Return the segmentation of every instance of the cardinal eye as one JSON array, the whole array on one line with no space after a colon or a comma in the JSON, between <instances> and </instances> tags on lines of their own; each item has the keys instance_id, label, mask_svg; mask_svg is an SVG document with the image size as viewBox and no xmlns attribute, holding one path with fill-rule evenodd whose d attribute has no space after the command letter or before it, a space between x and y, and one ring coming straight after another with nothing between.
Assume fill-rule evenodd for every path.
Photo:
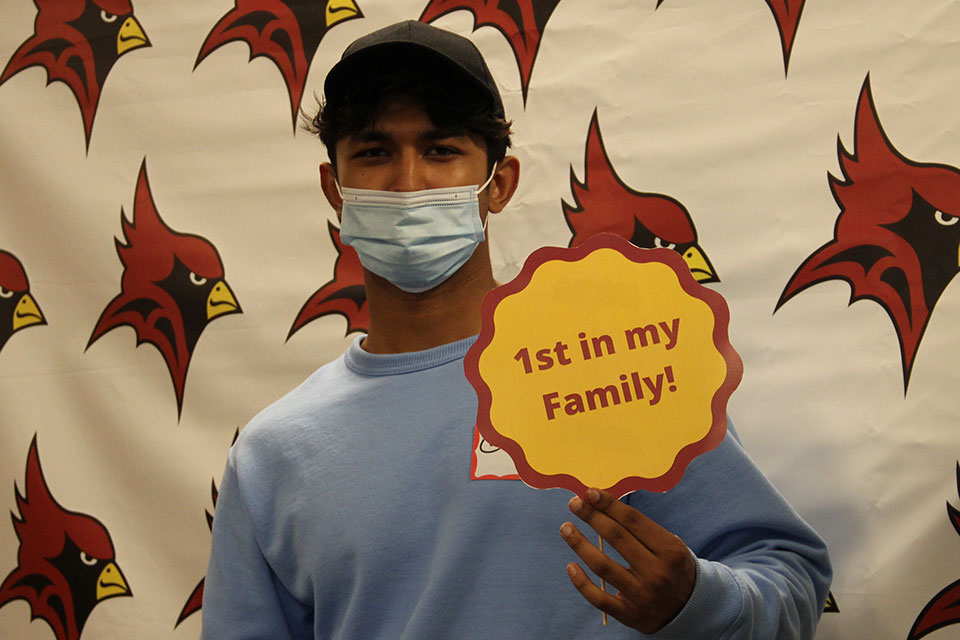
<instances>
[{"instance_id":1,"label":"cardinal eye","mask_svg":"<svg viewBox=\"0 0 960 640\"><path fill-rule=\"evenodd\" d=\"M191 283L197 286L201 286L207 283L207 278L200 276L194 272L190 272L189 277Z\"/></svg>"},{"instance_id":2,"label":"cardinal eye","mask_svg":"<svg viewBox=\"0 0 960 640\"><path fill-rule=\"evenodd\" d=\"M675 249L676 245L675 243L669 243L658 237L654 237L654 247L656 248Z\"/></svg>"},{"instance_id":3,"label":"cardinal eye","mask_svg":"<svg viewBox=\"0 0 960 640\"><path fill-rule=\"evenodd\" d=\"M86 565L91 566L96 565L97 559L87 554L81 550L80 555L81 562Z\"/></svg>"},{"instance_id":4,"label":"cardinal eye","mask_svg":"<svg viewBox=\"0 0 960 640\"><path fill-rule=\"evenodd\" d=\"M0 298L10 298L12 297L14 293L12 290L4 288L5 287L0 286Z\"/></svg>"},{"instance_id":5,"label":"cardinal eye","mask_svg":"<svg viewBox=\"0 0 960 640\"><path fill-rule=\"evenodd\" d=\"M105 10L101 10L100 15L102 20L107 23L111 23L116 21L119 15L109 13Z\"/></svg>"},{"instance_id":6,"label":"cardinal eye","mask_svg":"<svg viewBox=\"0 0 960 640\"><path fill-rule=\"evenodd\" d=\"M944 226L951 226L957 223L960 217L955 216L936 210L934 216L937 223Z\"/></svg>"}]
</instances>

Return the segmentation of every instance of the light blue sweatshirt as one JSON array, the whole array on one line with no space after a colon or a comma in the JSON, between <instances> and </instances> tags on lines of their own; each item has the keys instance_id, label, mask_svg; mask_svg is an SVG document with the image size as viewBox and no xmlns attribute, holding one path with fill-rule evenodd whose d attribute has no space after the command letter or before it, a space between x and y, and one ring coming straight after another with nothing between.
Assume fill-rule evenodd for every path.
<instances>
[{"instance_id":1,"label":"light blue sweatshirt","mask_svg":"<svg viewBox=\"0 0 960 640\"><path fill-rule=\"evenodd\" d=\"M253 419L230 452L217 503L203 605L204 640L283 639L557 639L646 637L612 620L605 628L600 616L569 583L564 566L577 558L558 534L559 525L573 518L566 506L571 494L562 490L536 491L518 481L473 480L469 478L477 400L463 373L463 357L473 338L418 352L387 355L367 354L356 340L341 358L319 369L300 386ZM665 494L637 492L624 499L684 540L697 558L697 582L687 606L655 637L683 639L763 639L811 638L828 592L831 570L824 542L790 507L750 461L731 431L718 448L695 459L678 485Z\"/></svg>"}]
</instances>

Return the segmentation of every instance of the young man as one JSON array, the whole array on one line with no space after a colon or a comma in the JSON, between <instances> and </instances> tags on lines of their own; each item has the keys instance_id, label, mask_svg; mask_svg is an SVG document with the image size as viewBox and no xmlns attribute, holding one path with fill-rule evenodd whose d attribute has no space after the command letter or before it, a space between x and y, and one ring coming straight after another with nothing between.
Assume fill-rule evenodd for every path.
<instances>
[{"instance_id":1,"label":"young man","mask_svg":"<svg viewBox=\"0 0 960 640\"><path fill-rule=\"evenodd\" d=\"M363 263L371 320L368 335L249 423L232 449L220 490L203 605L203 638L352 638L635 638L644 633L663 638L812 638L832 575L824 543L784 501L745 455L734 433L691 464L679 485L666 494L634 493L621 502L591 489L585 502L556 491L537 492L515 481L471 481L468 475L477 400L463 373L462 357L480 329L480 299L495 286L484 231L486 217L505 208L518 185L519 161L505 153L510 143L500 95L479 51L465 38L413 21L376 31L351 44L325 80L325 103L314 122L331 160L320 167L322 189L340 219L342 239L357 249ZM607 556L562 517L567 508L609 542ZM609 593L601 592L574 558L608 582ZM603 630L599 612L592 605L620 620Z\"/></svg>"}]
</instances>

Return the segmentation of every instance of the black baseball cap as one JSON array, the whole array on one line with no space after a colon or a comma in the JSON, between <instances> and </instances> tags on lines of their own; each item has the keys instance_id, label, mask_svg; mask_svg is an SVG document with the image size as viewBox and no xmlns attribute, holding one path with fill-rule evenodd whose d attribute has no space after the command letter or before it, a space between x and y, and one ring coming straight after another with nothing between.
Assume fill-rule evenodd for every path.
<instances>
[{"instance_id":1,"label":"black baseball cap","mask_svg":"<svg viewBox=\"0 0 960 640\"><path fill-rule=\"evenodd\" d=\"M480 52L471 40L455 33L414 20L408 20L379 29L359 38L346 48L340 60L331 68L324 82L324 100L336 102L354 82L362 82L366 71L373 69L382 69L390 65L419 64L435 64L464 79L491 99L498 114L503 117L505 112L498 88Z\"/></svg>"}]
</instances>

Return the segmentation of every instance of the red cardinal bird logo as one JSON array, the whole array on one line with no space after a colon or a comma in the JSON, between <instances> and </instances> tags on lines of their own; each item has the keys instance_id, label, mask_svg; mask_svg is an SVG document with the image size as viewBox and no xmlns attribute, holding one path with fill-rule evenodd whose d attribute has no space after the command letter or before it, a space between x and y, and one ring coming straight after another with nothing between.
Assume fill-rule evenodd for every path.
<instances>
[{"instance_id":1,"label":"red cardinal bird logo","mask_svg":"<svg viewBox=\"0 0 960 640\"><path fill-rule=\"evenodd\" d=\"M0 250L0 351L13 333L30 326L41 324L46 324L46 320L31 293L26 273L20 261L12 254L6 251Z\"/></svg>"},{"instance_id":2,"label":"red cardinal bird logo","mask_svg":"<svg viewBox=\"0 0 960 640\"><path fill-rule=\"evenodd\" d=\"M174 626L175 628L188 617L202 608L202 603L205 581L205 577L201 579L188 598L182 609ZM211 483L211 496L214 509L216 508L218 497L218 489L214 479ZM208 528L212 533L212 528L214 516L210 511L205 510L205 514ZM239 434L239 429L237 429L234 434L231 446L235 443Z\"/></svg>"},{"instance_id":3,"label":"red cardinal bird logo","mask_svg":"<svg viewBox=\"0 0 960 640\"><path fill-rule=\"evenodd\" d=\"M224 279L223 265L215 247L203 237L173 231L160 217L152 197L144 161L140 169L135 196L133 222L128 222L121 208L121 217L125 243L115 240L117 252L124 269L121 281L121 291L104 309L90 337L87 348L107 332L123 325L133 327L137 336L137 344L150 343L160 351L168 367L175 390L179 415L182 408L184 386L191 355L203 330L211 320L224 315L241 312L238 302Z\"/></svg>"},{"instance_id":4,"label":"red cardinal bird logo","mask_svg":"<svg viewBox=\"0 0 960 640\"><path fill-rule=\"evenodd\" d=\"M332 26L364 16L354 0L236 0L234 8L220 19L206 38L197 57L194 69L213 51L228 43L238 41L246 42L250 48L250 59L261 57L269 58L281 72L289 94L292 119L295 128L300 104L312 60L323 37Z\"/></svg>"},{"instance_id":5,"label":"red cardinal bird logo","mask_svg":"<svg viewBox=\"0 0 960 640\"><path fill-rule=\"evenodd\" d=\"M28 451L25 478L25 496L15 487L19 517L12 513L13 525L19 542L18 565L5 579L0 587L0 607L17 599L25 600L31 608L31 619L41 618L49 624L58 640L78 640L93 608L107 598L132 595L125 578L115 561L115 550L109 533L100 521L88 515L64 509L52 496L44 478L37 450L37 441L35 435Z\"/></svg>"},{"instance_id":6,"label":"red cardinal bird logo","mask_svg":"<svg viewBox=\"0 0 960 640\"><path fill-rule=\"evenodd\" d=\"M933 309L945 288L960 268L960 171L948 165L918 163L905 158L890 142L881 125L875 108L868 74L860 93L855 125L854 153L848 153L838 138L838 153L843 180L829 174L829 184L840 211L834 227L834 237L806 259L789 280L777 304L776 309L804 289L828 280L843 280L852 287L850 303L863 299L873 300L882 306L893 322L900 344L905 394L918 347Z\"/></svg>"},{"instance_id":7,"label":"red cardinal bird logo","mask_svg":"<svg viewBox=\"0 0 960 640\"><path fill-rule=\"evenodd\" d=\"M908 635L907 640L918 640L934 631L950 625L960 623L960 580L957 580L940 591L923 609L916 620ZM960 511L947 502L946 506L949 519L955 530L960 534ZM960 494L960 465L958 463L956 473L958 494Z\"/></svg>"},{"instance_id":8,"label":"red cardinal bird logo","mask_svg":"<svg viewBox=\"0 0 960 640\"><path fill-rule=\"evenodd\" d=\"M483 26L492 26L499 30L508 41L514 54L521 78L521 85L524 104L526 103L532 72L546 24L561 0L431 0L419 18L421 22L429 23L445 15L458 10L469 10L474 16L475 30Z\"/></svg>"},{"instance_id":9,"label":"red cardinal bird logo","mask_svg":"<svg viewBox=\"0 0 960 640\"><path fill-rule=\"evenodd\" d=\"M48 84L57 81L65 83L73 93L82 113L86 143L88 150L97 107L105 80L119 57L137 48L150 46L150 42L133 14L133 8L129 0L34 0L38 9L34 35L21 44L0 75L0 85L25 69L35 66L43 67L47 72Z\"/></svg>"},{"instance_id":10,"label":"red cardinal bird logo","mask_svg":"<svg viewBox=\"0 0 960 640\"><path fill-rule=\"evenodd\" d=\"M766 3L774 15L780 36L784 64L785 76L788 72L789 62L798 25L805 2L805 0L766 0ZM657 0L656 8L660 7L664 0Z\"/></svg>"},{"instance_id":11,"label":"red cardinal bird logo","mask_svg":"<svg viewBox=\"0 0 960 640\"><path fill-rule=\"evenodd\" d=\"M696 230L687 209L674 198L656 193L644 193L633 190L620 179L609 160L601 134L596 109L592 117L586 143L584 181L578 181L571 165L570 178L575 205L562 202L565 219L573 234L569 246L576 247L594 235L605 232L616 234L641 248L668 248L677 252L683 257L695 279L700 283L719 282L716 272L698 243Z\"/></svg>"},{"instance_id":12,"label":"red cardinal bird logo","mask_svg":"<svg viewBox=\"0 0 960 640\"><path fill-rule=\"evenodd\" d=\"M334 265L334 277L314 293L301 308L288 334L287 339L309 322L318 318L333 314L342 315L347 321L346 335L355 332L367 332L369 324L369 312L364 284L362 266L355 250L341 242L339 231L333 224L327 223L330 236L338 255Z\"/></svg>"}]
</instances>

